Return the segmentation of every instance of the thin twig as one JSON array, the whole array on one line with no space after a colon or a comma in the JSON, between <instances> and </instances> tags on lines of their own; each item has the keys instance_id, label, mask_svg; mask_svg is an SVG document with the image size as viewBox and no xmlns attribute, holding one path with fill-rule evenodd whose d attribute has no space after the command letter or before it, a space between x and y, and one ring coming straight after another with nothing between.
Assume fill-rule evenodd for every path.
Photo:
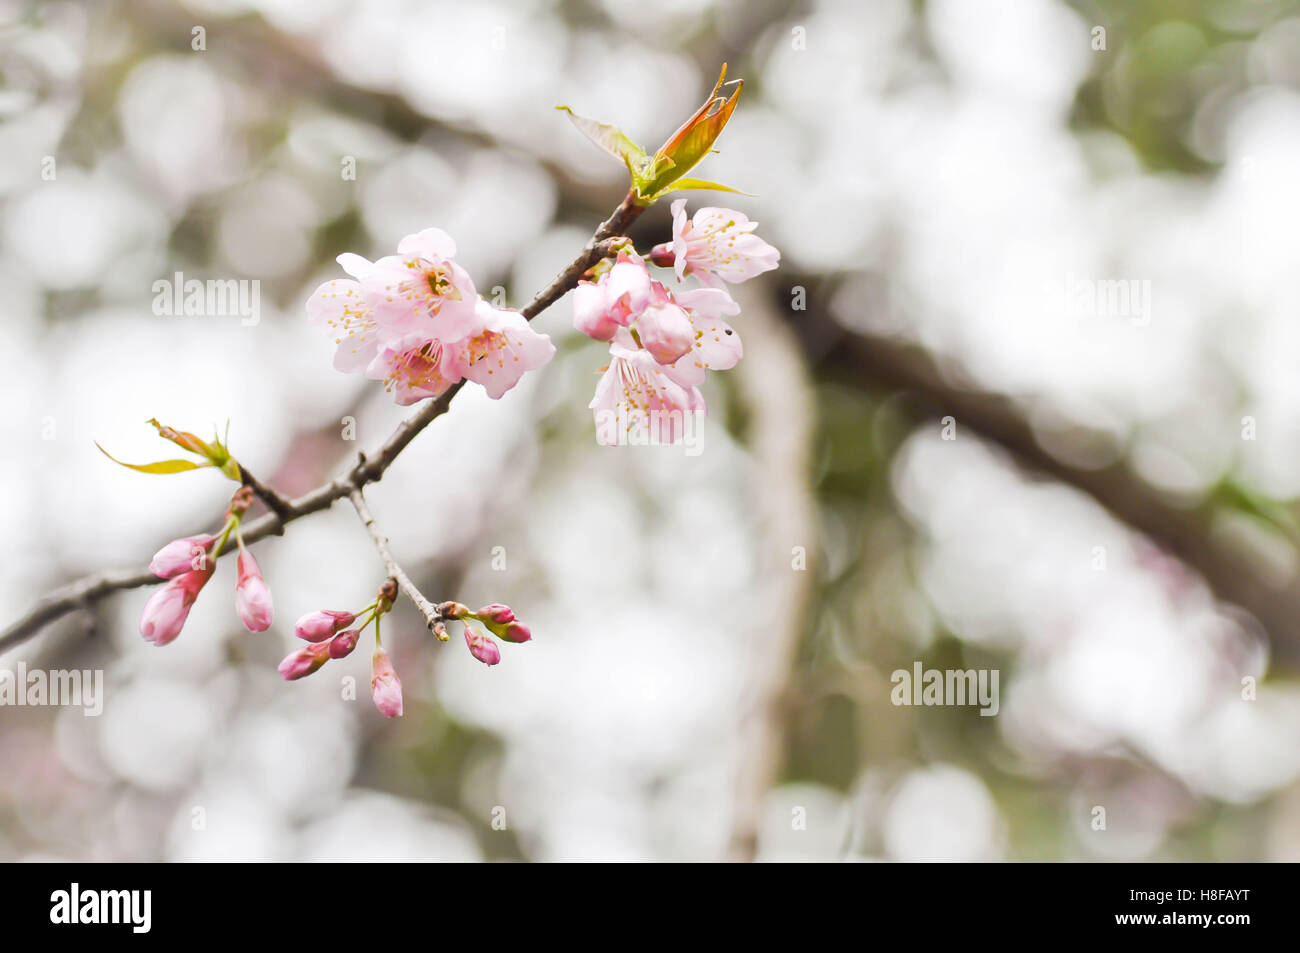
<instances>
[{"instance_id":1,"label":"thin twig","mask_svg":"<svg viewBox=\"0 0 1300 953\"><path fill-rule=\"evenodd\" d=\"M427 626L432 633L443 620L441 612L418 589L394 557L388 545L389 541L376 527L374 516L369 510L361 490L353 487L348 496L360 519L369 532L376 548L385 564L389 574L417 607L425 619Z\"/></svg>"},{"instance_id":2,"label":"thin twig","mask_svg":"<svg viewBox=\"0 0 1300 953\"><path fill-rule=\"evenodd\" d=\"M458 382L438 398L426 401L418 411L401 423L372 458L360 453L355 464L344 474L293 500L286 500L264 486L267 496L259 495L272 511L244 526L242 532L246 545L281 532L288 523L330 507L333 503L379 479L402 451L427 426L444 413L465 382ZM158 583L159 579L147 570L120 570L90 574L47 593L24 614L0 632L0 653L33 637L44 626L79 607L88 606L112 593ZM610 240L621 234L645 211L630 192L610 217L601 224L578 256L520 312L530 321L574 288L585 272L618 244Z\"/></svg>"}]
</instances>

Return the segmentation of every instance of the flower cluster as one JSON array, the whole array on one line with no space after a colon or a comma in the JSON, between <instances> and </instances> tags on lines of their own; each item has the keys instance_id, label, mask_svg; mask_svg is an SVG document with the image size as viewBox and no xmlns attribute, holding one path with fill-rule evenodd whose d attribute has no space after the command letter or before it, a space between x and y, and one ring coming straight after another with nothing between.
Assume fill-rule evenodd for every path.
<instances>
[{"instance_id":1,"label":"flower cluster","mask_svg":"<svg viewBox=\"0 0 1300 953\"><path fill-rule=\"evenodd\" d=\"M314 673L329 661L344 658L352 653L362 632L373 622L375 627L375 647L372 657L372 696L377 708L388 718L400 716L404 708L401 683L380 638L380 619L390 611L398 590L396 579L389 577L379 589L375 601L357 612L338 610L318 610L305 615L295 624L295 634L308 644L284 658L278 669L284 680L296 680ZM471 621L479 622L500 639L520 644L532 639L530 630L517 619L509 607L495 603L473 612L456 602L448 602L436 607L443 620L458 619L465 623L465 641L473 657L489 665L499 664L500 652L492 638L472 625ZM442 640L446 638L445 624L439 620L434 630Z\"/></svg>"},{"instance_id":2,"label":"flower cluster","mask_svg":"<svg viewBox=\"0 0 1300 953\"><path fill-rule=\"evenodd\" d=\"M174 540L157 552L149 566L150 571L169 582L148 599L141 618L140 631L146 640L156 645L165 645L177 638L199 593L215 572L215 563L233 531L239 548L235 601L237 613L244 626L251 632L266 631L274 619L271 594L254 557L245 547L240 530L240 522L253 501L253 491L243 486L232 498L220 537L204 534Z\"/></svg>"},{"instance_id":3,"label":"flower cluster","mask_svg":"<svg viewBox=\"0 0 1300 953\"><path fill-rule=\"evenodd\" d=\"M368 378L383 381L400 406L439 396L463 378L479 383L494 400L514 386L525 372L546 364L556 351L548 337L533 330L518 311L496 308L479 296L469 275L453 260L456 249L451 237L434 227L401 239L397 254L373 262L354 254L342 254L336 260L352 278L327 281L317 288L307 303L309 321L336 339L335 369L347 373L363 372Z\"/></svg>"},{"instance_id":4,"label":"flower cluster","mask_svg":"<svg viewBox=\"0 0 1300 953\"><path fill-rule=\"evenodd\" d=\"M640 256L623 232L648 205L677 190L738 190L685 175L709 154L736 107L743 82L727 82L725 63L709 96L660 148L649 154L613 125L583 118L562 106L579 130L625 165L630 177L628 196L577 258L538 298L537 311L573 288L575 328L609 346L610 359L589 406L596 414L598 442L622 443L618 428L646 427L656 443L677 443L684 435L686 415L706 412L701 389L708 371L730 369L743 357L740 337L726 321L741 310L727 288L778 266L780 252L754 234L757 224L731 209L708 207L688 219L684 199L672 202L673 238ZM480 296L469 274L455 261L456 245L445 232L432 227L401 239L394 254L372 261L349 252L336 259L347 276L321 283L305 305L309 321L335 340L334 368L382 382L400 406L439 397L466 380L481 385L491 399L499 399L528 372L550 362L557 348L518 311L496 307ZM238 546L235 604L239 618L249 631L266 631L274 621L271 593L241 533L241 523L257 496L283 525L319 506L299 510L244 469L226 446L227 435L205 440L150 419L159 434L190 456L134 464L110 459L137 472L166 476L211 467L238 484L218 535L202 534L174 540L156 554L149 569L167 583L146 602L139 630L153 644L165 646L177 638L232 534ZM294 634L306 644L279 663L282 678L296 681L350 655L373 622L372 695L377 708L389 719L403 714L402 685L380 638L380 625L398 597L398 581L390 576L361 611L319 610L299 618ZM474 611L450 600L435 606L412 591L436 638L447 641L447 623L460 620L471 656L489 667L501 663L500 643L525 643L533 636L508 606L494 603ZM345 484L365 525L374 527L361 499L361 484L378 477L370 472ZM416 415L408 441L433 415ZM391 573L402 575L374 533ZM661 282L650 268L672 272ZM327 503L339 498L337 480Z\"/></svg>"},{"instance_id":5,"label":"flower cluster","mask_svg":"<svg viewBox=\"0 0 1300 953\"><path fill-rule=\"evenodd\" d=\"M727 283L739 283L778 266L780 252L753 233L757 225L740 212L722 208L702 208L688 220L683 199L672 202L673 240L652 248L648 264L673 268L678 285L694 275L700 287L670 289L651 275L647 261L625 247L611 264L597 265L595 279L580 282L574 292L574 325L580 332L610 344L610 360L589 406L595 414L598 441L603 444L619 443L618 428L646 427L655 443L676 443L682 436L684 415L707 411L701 388L707 371L733 368L743 355L740 337L724 318L738 314L740 309L727 290Z\"/></svg>"},{"instance_id":6,"label":"flower cluster","mask_svg":"<svg viewBox=\"0 0 1300 953\"><path fill-rule=\"evenodd\" d=\"M490 604L472 612L466 607L456 602L447 602L438 607L444 619L457 619L463 623L465 641L472 655L478 660L489 666L499 664L500 652L495 640L472 623L479 623L492 634L504 641L518 644L530 641L532 637L530 629L518 620L510 607L500 604Z\"/></svg>"},{"instance_id":7,"label":"flower cluster","mask_svg":"<svg viewBox=\"0 0 1300 953\"><path fill-rule=\"evenodd\" d=\"M286 681L302 678L317 671L329 660L346 658L355 648L364 629L373 622L375 629L375 647L372 657L372 696L377 708L388 718L401 716L403 708L401 684L380 639L380 618L391 610L398 591L396 580L390 577L381 585L373 602L356 613L337 610L320 610L303 615L295 625L295 635L308 644L284 658L277 669Z\"/></svg>"}]
</instances>

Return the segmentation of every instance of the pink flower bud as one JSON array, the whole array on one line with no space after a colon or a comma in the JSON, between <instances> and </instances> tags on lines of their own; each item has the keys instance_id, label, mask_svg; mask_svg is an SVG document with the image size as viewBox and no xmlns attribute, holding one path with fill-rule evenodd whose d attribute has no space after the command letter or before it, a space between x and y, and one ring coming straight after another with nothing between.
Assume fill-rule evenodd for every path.
<instances>
[{"instance_id":1,"label":"pink flower bud","mask_svg":"<svg viewBox=\"0 0 1300 953\"><path fill-rule=\"evenodd\" d=\"M381 647L376 649L372 659L372 694L376 707L388 718L400 716L403 710L401 684L387 654Z\"/></svg>"},{"instance_id":2,"label":"pink flower bud","mask_svg":"<svg viewBox=\"0 0 1300 953\"><path fill-rule=\"evenodd\" d=\"M468 614L484 624L492 634L509 642L521 643L531 640L531 631L518 620L512 610L507 606L500 604L492 604Z\"/></svg>"},{"instance_id":3,"label":"pink flower bud","mask_svg":"<svg viewBox=\"0 0 1300 953\"><path fill-rule=\"evenodd\" d=\"M295 634L298 638L315 643L330 639L334 634L352 624L356 617L351 612L331 610L320 610L306 614L295 623Z\"/></svg>"},{"instance_id":4,"label":"pink flower bud","mask_svg":"<svg viewBox=\"0 0 1300 953\"><path fill-rule=\"evenodd\" d=\"M330 656L328 643L321 642L309 644L289 655L280 663L278 670L284 680L295 680L314 673L328 661Z\"/></svg>"},{"instance_id":5,"label":"pink flower bud","mask_svg":"<svg viewBox=\"0 0 1300 953\"><path fill-rule=\"evenodd\" d=\"M464 628L466 642L472 655L478 660L489 666L498 664L500 660L500 654L499 649L493 640L483 633L467 624Z\"/></svg>"},{"instance_id":6,"label":"pink flower bud","mask_svg":"<svg viewBox=\"0 0 1300 953\"><path fill-rule=\"evenodd\" d=\"M149 570L160 578L169 579L184 573L201 569L206 565L206 556L215 541L215 537L207 534L181 538L170 542L156 553L149 566Z\"/></svg>"},{"instance_id":7,"label":"pink flower bud","mask_svg":"<svg viewBox=\"0 0 1300 953\"><path fill-rule=\"evenodd\" d=\"M507 606L500 604L490 604L479 609L473 614L485 622L491 622L498 623L503 625L515 621L516 617L512 610Z\"/></svg>"},{"instance_id":8,"label":"pink flower bud","mask_svg":"<svg viewBox=\"0 0 1300 953\"><path fill-rule=\"evenodd\" d=\"M334 637L329 643L329 654L331 658L336 659L344 658L354 650L359 637L359 630L347 630Z\"/></svg>"},{"instance_id":9,"label":"pink flower bud","mask_svg":"<svg viewBox=\"0 0 1300 953\"><path fill-rule=\"evenodd\" d=\"M637 318L636 324L643 346L659 364L670 365L691 351L696 338L695 330L687 313L664 293L642 311ZM655 282L657 290L663 291L662 286Z\"/></svg>"},{"instance_id":10,"label":"pink flower bud","mask_svg":"<svg viewBox=\"0 0 1300 953\"><path fill-rule=\"evenodd\" d=\"M147 641L160 646L173 641L180 633L198 593L211 577L215 567L209 566L203 569L186 572L169 580L167 584L152 595L146 604L141 618L140 632Z\"/></svg>"},{"instance_id":11,"label":"pink flower bud","mask_svg":"<svg viewBox=\"0 0 1300 953\"><path fill-rule=\"evenodd\" d=\"M499 636L506 641L514 643L523 643L531 640L531 633L528 627L518 622L511 622L504 627Z\"/></svg>"},{"instance_id":12,"label":"pink flower bud","mask_svg":"<svg viewBox=\"0 0 1300 953\"><path fill-rule=\"evenodd\" d=\"M273 605L270 591L261 574L257 562L248 550L241 550L238 559L238 575L236 593L236 608L241 621L250 632L264 631L270 627L273 617Z\"/></svg>"},{"instance_id":13,"label":"pink flower bud","mask_svg":"<svg viewBox=\"0 0 1300 953\"><path fill-rule=\"evenodd\" d=\"M657 266L664 267L673 267L675 260L675 254L672 242L667 242L654 246L651 250L649 257L650 261Z\"/></svg>"},{"instance_id":14,"label":"pink flower bud","mask_svg":"<svg viewBox=\"0 0 1300 953\"><path fill-rule=\"evenodd\" d=\"M574 324L576 329L597 340L607 341L612 339L620 327L626 327L650 304L653 297L653 283L643 261L634 255L620 253L614 265L595 282L580 282L574 290Z\"/></svg>"}]
</instances>

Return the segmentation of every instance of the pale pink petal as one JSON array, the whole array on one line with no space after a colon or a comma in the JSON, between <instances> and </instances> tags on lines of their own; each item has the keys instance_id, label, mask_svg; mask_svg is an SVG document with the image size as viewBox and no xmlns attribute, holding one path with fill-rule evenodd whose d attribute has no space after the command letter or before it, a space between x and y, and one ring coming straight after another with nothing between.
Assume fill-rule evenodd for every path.
<instances>
[{"instance_id":1,"label":"pale pink petal","mask_svg":"<svg viewBox=\"0 0 1300 953\"><path fill-rule=\"evenodd\" d=\"M607 288L597 283L582 281L576 286L573 293L574 326L579 331L594 339L604 341L610 340L621 325L609 314Z\"/></svg>"},{"instance_id":2,"label":"pale pink petal","mask_svg":"<svg viewBox=\"0 0 1300 953\"><path fill-rule=\"evenodd\" d=\"M397 250L399 255L420 257L428 260L453 258L456 253L456 243L446 232L436 228L427 228L415 234L406 236L399 242Z\"/></svg>"},{"instance_id":3,"label":"pale pink petal","mask_svg":"<svg viewBox=\"0 0 1300 953\"><path fill-rule=\"evenodd\" d=\"M349 279L336 279L321 284L308 300L306 307L309 323L331 336L338 345L333 362L336 369L345 373L359 372L372 360L379 344L379 334L372 310L366 302L360 283Z\"/></svg>"},{"instance_id":4,"label":"pale pink petal","mask_svg":"<svg viewBox=\"0 0 1300 953\"><path fill-rule=\"evenodd\" d=\"M619 343L611 346L610 364L598 385L590 407L594 412L597 441L603 445L616 445L627 442L626 436L634 429L644 429L655 443L669 444L678 442L684 434L685 414L705 414L704 398L697 388L682 385L672 379L646 350L631 351Z\"/></svg>"},{"instance_id":5,"label":"pale pink petal","mask_svg":"<svg viewBox=\"0 0 1300 953\"><path fill-rule=\"evenodd\" d=\"M688 247L685 233L688 227L688 221L685 209L686 199L676 199L670 206L673 219L673 232L672 249L675 257L674 268L679 281L684 280Z\"/></svg>"},{"instance_id":6,"label":"pale pink petal","mask_svg":"<svg viewBox=\"0 0 1300 953\"><path fill-rule=\"evenodd\" d=\"M494 308L481 298L476 309L482 325L481 330L464 339L451 351L448 366L453 375L462 376L483 386L490 398L497 399L514 386L525 373L546 364L555 353L555 348L547 335L536 332L519 312Z\"/></svg>"}]
</instances>

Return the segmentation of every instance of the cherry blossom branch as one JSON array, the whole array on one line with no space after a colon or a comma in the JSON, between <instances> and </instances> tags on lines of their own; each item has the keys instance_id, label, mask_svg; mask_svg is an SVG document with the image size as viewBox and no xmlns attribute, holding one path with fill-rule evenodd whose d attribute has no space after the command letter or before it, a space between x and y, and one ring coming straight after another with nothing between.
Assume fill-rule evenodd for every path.
<instances>
[{"instance_id":1,"label":"cherry blossom branch","mask_svg":"<svg viewBox=\"0 0 1300 953\"><path fill-rule=\"evenodd\" d=\"M373 515L368 508L362 492L359 488L352 488L348 496L362 523L369 532L376 548L390 575L397 583L400 588L416 606L424 617L430 631L435 632L444 620L442 614L437 607L426 598L414 584L394 557L388 544L388 538L379 532Z\"/></svg>"},{"instance_id":2,"label":"cherry blossom branch","mask_svg":"<svg viewBox=\"0 0 1300 953\"><path fill-rule=\"evenodd\" d=\"M354 465L344 474L290 501L262 483L245 481L266 504L271 511L241 528L246 545L270 535L281 534L288 523L330 507L337 501L382 478L387 469L418 434L443 414L464 383L456 383L438 398L426 401L417 412L401 423L373 457L360 452ZM44 626L79 608L87 608L112 593L160 583L160 579L146 569L109 571L90 574L47 593L24 614L0 632L0 653L35 636ZM644 210L630 191L611 216L602 223L575 259L520 312L529 321L571 291L587 270L617 248L621 236Z\"/></svg>"}]
</instances>

